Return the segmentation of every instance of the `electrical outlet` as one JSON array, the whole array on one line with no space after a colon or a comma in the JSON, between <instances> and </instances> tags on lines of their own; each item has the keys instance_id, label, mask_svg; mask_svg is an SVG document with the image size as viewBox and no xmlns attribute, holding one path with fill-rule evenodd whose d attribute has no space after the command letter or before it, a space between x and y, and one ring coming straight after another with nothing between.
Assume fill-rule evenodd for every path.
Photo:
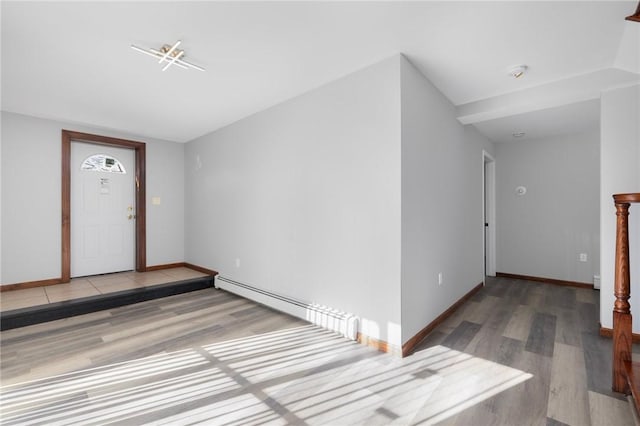
<instances>
[{"instance_id":1,"label":"electrical outlet","mask_svg":"<svg viewBox=\"0 0 640 426\"><path fill-rule=\"evenodd\" d=\"M443 281L443 274L440 272L438 275L438 285L442 285Z\"/></svg>"},{"instance_id":2,"label":"electrical outlet","mask_svg":"<svg viewBox=\"0 0 640 426\"><path fill-rule=\"evenodd\" d=\"M587 262L588 256L587 258L587 253L580 253L579 256L579 261L582 262Z\"/></svg>"}]
</instances>

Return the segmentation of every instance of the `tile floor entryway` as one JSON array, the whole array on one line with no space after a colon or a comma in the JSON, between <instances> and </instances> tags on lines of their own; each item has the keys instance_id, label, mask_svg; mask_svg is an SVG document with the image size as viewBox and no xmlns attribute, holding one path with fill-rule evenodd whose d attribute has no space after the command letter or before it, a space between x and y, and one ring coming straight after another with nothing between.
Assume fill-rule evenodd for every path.
<instances>
[{"instance_id":1,"label":"tile floor entryway","mask_svg":"<svg viewBox=\"0 0 640 426\"><path fill-rule=\"evenodd\" d=\"M178 267L169 269L141 273L134 271L100 275L72 279L70 283L33 288L7 291L0 293L0 311L4 312L17 309L43 305L80 298L105 294L124 290L147 287L189 279L209 276L208 275L186 267Z\"/></svg>"}]
</instances>

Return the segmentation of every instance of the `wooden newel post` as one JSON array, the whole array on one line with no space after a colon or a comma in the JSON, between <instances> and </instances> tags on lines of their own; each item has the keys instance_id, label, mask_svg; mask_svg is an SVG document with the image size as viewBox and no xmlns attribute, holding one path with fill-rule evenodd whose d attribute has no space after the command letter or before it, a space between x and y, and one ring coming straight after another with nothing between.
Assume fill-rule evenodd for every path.
<instances>
[{"instance_id":1,"label":"wooden newel post","mask_svg":"<svg viewBox=\"0 0 640 426\"><path fill-rule=\"evenodd\" d=\"M616 240L615 271L614 294L616 298L613 311L613 391L628 394L629 390L625 369L625 362L631 361L632 328L632 318L629 301L630 292L629 249L628 226L629 205L624 196L629 194L614 195L617 217Z\"/></svg>"}]
</instances>

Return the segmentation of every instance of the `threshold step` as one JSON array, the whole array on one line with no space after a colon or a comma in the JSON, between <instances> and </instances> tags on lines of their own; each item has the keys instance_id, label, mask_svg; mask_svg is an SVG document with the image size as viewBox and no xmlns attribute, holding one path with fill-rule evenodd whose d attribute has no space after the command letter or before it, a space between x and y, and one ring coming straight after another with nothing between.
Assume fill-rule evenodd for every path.
<instances>
[{"instance_id":1,"label":"threshold step","mask_svg":"<svg viewBox=\"0 0 640 426\"><path fill-rule=\"evenodd\" d=\"M100 311L160 298L208 288L214 288L214 280L213 275L146 287L126 290L105 294L36 306L0 312L0 330L7 330L89 313Z\"/></svg>"}]
</instances>

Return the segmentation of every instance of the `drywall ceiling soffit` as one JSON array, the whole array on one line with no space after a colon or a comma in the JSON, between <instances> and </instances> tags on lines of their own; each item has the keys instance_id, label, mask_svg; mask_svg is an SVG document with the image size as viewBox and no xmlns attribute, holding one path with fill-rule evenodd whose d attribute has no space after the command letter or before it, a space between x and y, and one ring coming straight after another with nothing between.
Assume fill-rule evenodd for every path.
<instances>
[{"instance_id":1,"label":"drywall ceiling soffit","mask_svg":"<svg viewBox=\"0 0 640 426\"><path fill-rule=\"evenodd\" d=\"M613 66L533 87L457 106L458 120L464 124L472 124L482 133L494 142L507 142L522 141L597 129L599 125L599 99L602 92L610 89L640 84L640 25L629 21L622 23L623 29ZM525 137L514 138L512 133L525 132Z\"/></svg>"},{"instance_id":2,"label":"drywall ceiling soffit","mask_svg":"<svg viewBox=\"0 0 640 426\"><path fill-rule=\"evenodd\" d=\"M532 141L543 138L588 132L595 132L599 131L600 113L600 103L598 98L545 109L493 119L472 124L481 133L494 142L505 143ZM514 137L513 133L524 133L523 137Z\"/></svg>"},{"instance_id":3,"label":"drywall ceiling soffit","mask_svg":"<svg viewBox=\"0 0 640 426\"><path fill-rule=\"evenodd\" d=\"M640 83L640 74L613 68L609 68L567 78L546 84L457 106L458 120L464 124L472 124L505 117L543 110L599 98L602 91L617 87L629 86Z\"/></svg>"},{"instance_id":4,"label":"drywall ceiling soffit","mask_svg":"<svg viewBox=\"0 0 640 426\"><path fill-rule=\"evenodd\" d=\"M542 2L107 2L31 2L1 1L2 85L2 110L119 130L133 134L185 142L394 55L402 52L467 116L477 115L481 104L495 111L492 101L511 101L510 93L527 90L592 73L637 72L637 63L627 58L634 48L635 32L623 18L635 10L636 1ZM155 47L181 39L189 59L207 68L206 73L171 68L163 73L155 61L128 48L132 44ZM507 67L524 62L531 67L523 79L509 79ZM485 120L499 118L485 113Z\"/></svg>"}]
</instances>

